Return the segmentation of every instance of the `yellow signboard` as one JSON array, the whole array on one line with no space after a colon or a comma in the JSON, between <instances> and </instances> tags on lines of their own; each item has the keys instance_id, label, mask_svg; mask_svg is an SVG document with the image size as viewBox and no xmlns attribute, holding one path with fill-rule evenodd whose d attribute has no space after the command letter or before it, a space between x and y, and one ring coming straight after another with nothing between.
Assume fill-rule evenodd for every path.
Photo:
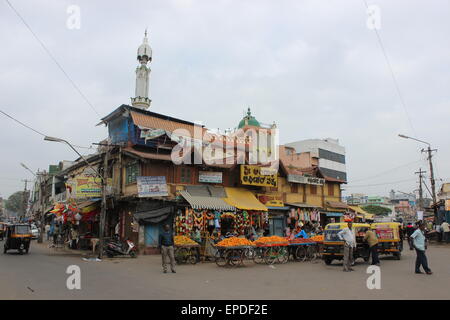
<instances>
[{"instance_id":1,"label":"yellow signboard","mask_svg":"<svg viewBox=\"0 0 450 320\"><path fill-rule=\"evenodd\" d=\"M273 187L277 187L277 170L265 167L261 167L253 165L241 165L240 178L241 184L248 185L258 186Z\"/></svg>"},{"instance_id":2,"label":"yellow signboard","mask_svg":"<svg viewBox=\"0 0 450 320\"><path fill-rule=\"evenodd\" d=\"M89 176L79 175L68 181L66 186L68 190L68 198L77 198L75 199L84 198L98 198L102 196L101 178ZM106 192L108 192L108 188L110 189L112 184L112 180L110 177L107 182L107 188Z\"/></svg>"}]
</instances>

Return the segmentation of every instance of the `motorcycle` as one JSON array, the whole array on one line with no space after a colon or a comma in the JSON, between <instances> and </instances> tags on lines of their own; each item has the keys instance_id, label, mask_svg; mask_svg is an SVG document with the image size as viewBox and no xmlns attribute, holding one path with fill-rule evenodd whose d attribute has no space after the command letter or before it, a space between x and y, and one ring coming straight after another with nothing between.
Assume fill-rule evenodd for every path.
<instances>
[{"instance_id":1,"label":"motorcycle","mask_svg":"<svg viewBox=\"0 0 450 320\"><path fill-rule=\"evenodd\" d=\"M107 257L112 258L116 256L120 256L124 255L129 256L132 258L136 258L137 254L137 249L135 245L132 241L128 239L123 243L121 242L116 238L107 243L105 247L105 252L107 256Z\"/></svg>"}]
</instances>

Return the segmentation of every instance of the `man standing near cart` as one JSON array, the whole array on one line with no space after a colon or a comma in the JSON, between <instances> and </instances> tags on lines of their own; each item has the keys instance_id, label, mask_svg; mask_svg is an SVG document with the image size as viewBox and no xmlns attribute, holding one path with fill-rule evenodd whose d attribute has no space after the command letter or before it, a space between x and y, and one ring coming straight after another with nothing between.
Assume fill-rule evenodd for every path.
<instances>
[{"instance_id":1,"label":"man standing near cart","mask_svg":"<svg viewBox=\"0 0 450 320\"><path fill-rule=\"evenodd\" d=\"M168 224L167 224L163 226L164 231L159 235L159 247L161 248L163 272L167 274L167 256L169 256L171 268L172 273L176 273L175 268L174 245L174 240L173 233L172 233Z\"/></svg>"},{"instance_id":2,"label":"man standing near cart","mask_svg":"<svg viewBox=\"0 0 450 320\"><path fill-rule=\"evenodd\" d=\"M339 239L344 241L344 246L343 267L343 271L346 272L354 271L355 270L351 267L353 263L353 249L356 248L356 240L355 235L352 229L352 220L349 219L345 221L348 222L347 227L339 232L337 235Z\"/></svg>"},{"instance_id":3,"label":"man standing near cart","mask_svg":"<svg viewBox=\"0 0 450 320\"><path fill-rule=\"evenodd\" d=\"M376 235L374 231L369 229L366 229L364 239L368 243L371 257L372 257L372 265L377 265L379 267L380 263L378 255L378 240Z\"/></svg>"}]
</instances>

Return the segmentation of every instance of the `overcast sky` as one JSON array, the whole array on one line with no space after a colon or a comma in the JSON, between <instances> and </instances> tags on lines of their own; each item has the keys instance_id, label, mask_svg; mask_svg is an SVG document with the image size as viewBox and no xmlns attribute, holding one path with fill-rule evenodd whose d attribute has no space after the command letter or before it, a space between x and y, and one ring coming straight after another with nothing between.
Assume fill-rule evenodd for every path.
<instances>
[{"instance_id":1,"label":"overcast sky","mask_svg":"<svg viewBox=\"0 0 450 320\"><path fill-rule=\"evenodd\" d=\"M421 167L429 172L425 158L419 151L425 145L396 137L401 133L431 142L438 151L434 159L437 178L450 181L450 36L450 1L367 1L380 8L381 28L379 32L406 104L406 110L402 105L375 33L367 27L367 16L364 0L330 1L262 1L180 0L142 1L43 1L9 0L102 117L134 96L136 51L142 40L144 29L148 27L153 56L150 84L151 110L191 121L202 121L207 127L224 129L237 126L246 107L250 106L255 117L263 123L277 122L281 143L310 138L337 138L345 146L349 184L345 186L346 192L386 195L390 189L410 192L418 187L414 172ZM100 118L80 95L6 2L0 1L0 109L10 114L43 133L67 139L77 145L87 146L106 137L106 127L95 127ZM0 196L6 197L23 187L21 180L33 177L19 165L23 162L34 171L63 160L73 160L76 156L66 145L44 141L43 137L21 126L0 114L1 144L0 171ZM68 29L66 25L69 5L78 5L81 11L81 29Z\"/></svg>"}]
</instances>

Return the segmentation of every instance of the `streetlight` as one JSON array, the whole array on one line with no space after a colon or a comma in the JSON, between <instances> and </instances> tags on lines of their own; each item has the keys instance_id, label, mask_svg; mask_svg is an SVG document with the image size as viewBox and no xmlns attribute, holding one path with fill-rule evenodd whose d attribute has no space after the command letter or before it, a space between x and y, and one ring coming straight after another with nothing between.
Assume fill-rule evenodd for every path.
<instances>
[{"instance_id":1,"label":"streetlight","mask_svg":"<svg viewBox=\"0 0 450 320\"><path fill-rule=\"evenodd\" d=\"M36 174L23 163L20 163L21 166L27 170L35 177L36 177Z\"/></svg>"},{"instance_id":2,"label":"streetlight","mask_svg":"<svg viewBox=\"0 0 450 320\"><path fill-rule=\"evenodd\" d=\"M433 210L434 208L435 223L438 223L437 218L436 198L434 174L432 160L432 153L433 151L437 151L437 149L431 149L431 144L425 141L421 140L401 134L397 135L402 138L414 140L428 145L428 149L422 149L421 152L427 152L428 154L428 158L430 170L430 179L432 190L433 203L434 205Z\"/></svg>"},{"instance_id":3,"label":"streetlight","mask_svg":"<svg viewBox=\"0 0 450 320\"><path fill-rule=\"evenodd\" d=\"M82 158L85 163L92 169L101 180L101 184L102 200L100 221L99 240L100 238L99 245L100 243L99 250L99 257L101 260L103 256L104 240L104 230L106 211L106 179L107 167L106 169L108 158L107 159L108 151L105 155L103 171L104 171L104 177L88 162L86 158L79 153L67 140L62 139L54 137L45 136L44 140L52 142L63 142L65 143Z\"/></svg>"}]
</instances>

